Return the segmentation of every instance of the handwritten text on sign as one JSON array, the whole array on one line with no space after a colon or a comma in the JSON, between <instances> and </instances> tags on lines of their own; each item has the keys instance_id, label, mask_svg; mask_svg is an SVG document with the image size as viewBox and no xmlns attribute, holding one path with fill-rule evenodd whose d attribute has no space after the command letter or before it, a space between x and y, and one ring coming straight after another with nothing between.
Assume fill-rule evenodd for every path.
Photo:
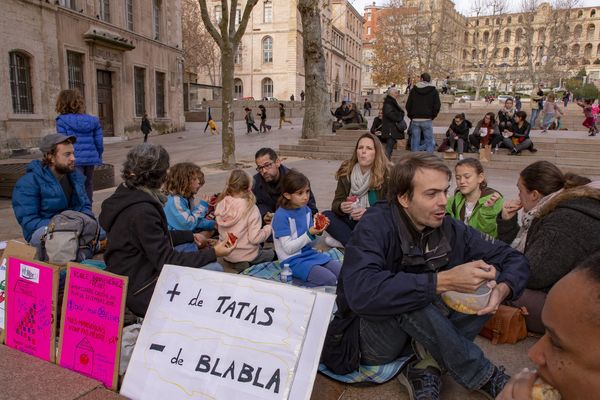
<instances>
[{"instance_id":1,"label":"handwritten text on sign","mask_svg":"<svg viewBox=\"0 0 600 400\"><path fill-rule=\"evenodd\" d=\"M133 399L166 398L222 399L242 398L247 399L283 399L288 397L306 334L306 330L315 300L314 292L245 277L168 265L164 267L157 284L120 393ZM156 379L148 379L149 374Z\"/></svg>"},{"instance_id":2,"label":"handwritten text on sign","mask_svg":"<svg viewBox=\"0 0 600 400\"><path fill-rule=\"evenodd\" d=\"M123 304L123 297L126 290L126 278L119 277L101 271L69 264L67 274L67 282L63 308L60 355L60 365L101 381L107 388L115 388L120 344L119 336L122 326Z\"/></svg>"},{"instance_id":3,"label":"handwritten text on sign","mask_svg":"<svg viewBox=\"0 0 600 400\"><path fill-rule=\"evenodd\" d=\"M8 346L48 361L54 361L55 357L54 332L55 332L56 292L58 273L58 267L40 263L22 260L12 257L8 259L6 321L6 342Z\"/></svg>"}]
</instances>

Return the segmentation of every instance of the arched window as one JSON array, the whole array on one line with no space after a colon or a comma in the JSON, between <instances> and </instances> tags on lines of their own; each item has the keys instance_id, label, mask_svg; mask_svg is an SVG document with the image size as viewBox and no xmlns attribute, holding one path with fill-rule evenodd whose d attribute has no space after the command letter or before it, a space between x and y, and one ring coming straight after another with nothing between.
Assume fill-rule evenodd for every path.
<instances>
[{"instance_id":1,"label":"arched window","mask_svg":"<svg viewBox=\"0 0 600 400\"><path fill-rule=\"evenodd\" d=\"M273 39L269 36L268 36L263 39L262 44L263 59L263 63L272 63L273 61Z\"/></svg>"},{"instance_id":2,"label":"arched window","mask_svg":"<svg viewBox=\"0 0 600 400\"><path fill-rule=\"evenodd\" d=\"M484 43L488 43L489 41L490 33L487 31L485 31L483 35L483 39Z\"/></svg>"},{"instance_id":3,"label":"arched window","mask_svg":"<svg viewBox=\"0 0 600 400\"><path fill-rule=\"evenodd\" d=\"M584 48L584 57L588 59L590 59L592 56L592 52L593 48L592 44L588 43Z\"/></svg>"},{"instance_id":4,"label":"arched window","mask_svg":"<svg viewBox=\"0 0 600 400\"><path fill-rule=\"evenodd\" d=\"M507 19L507 23L509 24L512 23L512 17L509 16Z\"/></svg>"},{"instance_id":5,"label":"arched window","mask_svg":"<svg viewBox=\"0 0 600 400\"><path fill-rule=\"evenodd\" d=\"M522 39L522 34L523 30L520 28L519 27L516 31L515 37L515 41L518 42Z\"/></svg>"},{"instance_id":6,"label":"arched window","mask_svg":"<svg viewBox=\"0 0 600 400\"><path fill-rule=\"evenodd\" d=\"M544 41L545 43L545 28L540 28L538 31L538 41L543 43Z\"/></svg>"},{"instance_id":7,"label":"arched window","mask_svg":"<svg viewBox=\"0 0 600 400\"><path fill-rule=\"evenodd\" d=\"M467 59L467 51L463 49L462 55L462 59L465 60ZM599 52L600 50L600 44L599 46Z\"/></svg>"},{"instance_id":8,"label":"arched window","mask_svg":"<svg viewBox=\"0 0 600 400\"><path fill-rule=\"evenodd\" d=\"M243 83L241 79L237 78L235 79L234 80L234 98L241 99L243 98Z\"/></svg>"},{"instance_id":9,"label":"arched window","mask_svg":"<svg viewBox=\"0 0 600 400\"><path fill-rule=\"evenodd\" d=\"M477 54L475 49L473 49L471 54L471 58L474 62L477 58Z\"/></svg>"},{"instance_id":10,"label":"arched window","mask_svg":"<svg viewBox=\"0 0 600 400\"><path fill-rule=\"evenodd\" d=\"M512 30L508 29L504 32L504 42L510 42L511 38L511 31Z\"/></svg>"},{"instance_id":11,"label":"arched window","mask_svg":"<svg viewBox=\"0 0 600 400\"><path fill-rule=\"evenodd\" d=\"M600 44L597 46L596 57L600 57Z\"/></svg>"},{"instance_id":12,"label":"arched window","mask_svg":"<svg viewBox=\"0 0 600 400\"><path fill-rule=\"evenodd\" d=\"M596 10L594 9L593 8L590 12L590 18L591 18L595 17L596 14Z\"/></svg>"},{"instance_id":13,"label":"arched window","mask_svg":"<svg viewBox=\"0 0 600 400\"><path fill-rule=\"evenodd\" d=\"M595 29L595 25L593 24L589 24L587 28L587 40L592 41L590 40L594 40Z\"/></svg>"},{"instance_id":14,"label":"arched window","mask_svg":"<svg viewBox=\"0 0 600 400\"><path fill-rule=\"evenodd\" d=\"M581 25L577 25L574 29L574 33L573 34L576 39L580 38L582 34L582 27Z\"/></svg>"},{"instance_id":15,"label":"arched window","mask_svg":"<svg viewBox=\"0 0 600 400\"><path fill-rule=\"evenodd\" d=\"M489 25L489 18L486 18L485 23L485 25Z\"/></svg>"},{"instance_id":16,"label":"arched window","mask_svg":"<svg viewBox=\"0 0 600 400\"><path fill-rule=\"evenodd\" d=\"M583 12L581 9L579 12L578 10L578 14L577 17L580 18L583 16Z\"/></svg>"},{"instance_id":17,"label":"arched window","mask_svg":"<svg viewBox=\"0 0 600 400\"><path fill-rule=\"evenodd\" d=\"M507 47L503 49L502 57L505 59L507 59L509 56L510 51L508 47Z\"/></svg>"},{"instance_id":18,"label":"arched window","mask_svg":"<svg viewBox=\"0 0 600 400\"><path fill-rule=\"evenodd\" d=\"M574 44L571 48L571 52L572 56L578 56L580 52L580 46L578 44Z\"/></svg>"},{"instance_id":19,"label":"arched window","mask_svg":"<svg viewBox=\"0 0 600 400\"><path fill-rule=\"evenodd\" d=\"M262 98L266 98L273 97L273 83L272 79L268 78L264 78L261 85L262 89Z\"/></svg>"},{"instance_id":20,"label":"arched window","mask_svg":"<svg viewBox=\"0 0 600 400\"><path fill-rule=\"evenodd\" d=\"M514 50L514 55L515 63L516 61L517 63L521 56L521 49L518 47L517 46Z\"/></svg>"},{"instance_id":21,"label":"arched window","mask_svg":"<svg viewBox=\"0 0 600 400\"><path fill-rule=\"evenodd\" d=\"M17 114L28 113L34 113L33 105L31 77L30 57L25 53L17 51L12 51L9 55L10 82L13 108L13 112Z\"/></svg>"}]
</instances>

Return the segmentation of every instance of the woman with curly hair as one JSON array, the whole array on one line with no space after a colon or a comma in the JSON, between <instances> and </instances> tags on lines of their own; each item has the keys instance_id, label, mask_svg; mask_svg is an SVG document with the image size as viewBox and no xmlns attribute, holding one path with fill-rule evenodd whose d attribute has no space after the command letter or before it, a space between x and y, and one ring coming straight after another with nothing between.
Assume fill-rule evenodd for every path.
<instances>
[{"instance_id":1,"label":"woman with curly hair","mask_svg":"<svg viewBox=\"0 0 600 400\"><path fill-rule=\"evenodd\" d=\"M77 170L85 177L85 189L90 201L93 202L93 178L95 165L102 165L103 143L103 132L98 118L85 113L85 101L78 90L62 90L59 94L56 104L56 128L58 133L68 136L73 135L77 138L74 146Z\"/></svg>"},{"instance_id":2,"label":"woman with curly hair","mask_svg":"<svg viewBox=\"0 0 600 400\"><path fill-rule=\"evenodd\" d=\"M358 138L352 157L342 163L336 174L337 186L332 204L331 210L323 213L331 220L327 232L334 240L326 237L326 243L336 247L345 246L351 235L352 231L368 207L378 200L385 198L387 191L387 178L390 164L379 140L372 133L365 133Z\"/></svg>"},{"instance_id":3,"label":"woman with curly hair","mask_svg":"<svg viewBox=\"0 0 600 400\"><path fill-rule=\"evenodd\" d=\"M235 245L228 241L219 243L213 247L199 248L205 244L204 239L190 230L169 230L163 206L167 198L160 190L166 178L169 165L169 154L162 146L145 143L135 147L128 152L122 170L123 182L110 197L103 202L99 219L101 226L107 231L108 243L104 257L108 271L129 277L127 300L127 306L135 315L143 317L146 312L158 278L164 265L168 264L221 271L223 267L216 262L216 258L230 254ZM176 245L195 241L199 247L194 251L182 252L175 250Z\"/></svg>"}]
</instances>

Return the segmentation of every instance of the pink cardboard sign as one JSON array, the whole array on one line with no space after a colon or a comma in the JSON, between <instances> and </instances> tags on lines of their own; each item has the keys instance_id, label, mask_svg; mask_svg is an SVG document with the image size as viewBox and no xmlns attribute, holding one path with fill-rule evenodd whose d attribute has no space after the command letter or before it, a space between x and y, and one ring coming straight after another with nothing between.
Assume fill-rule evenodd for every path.
<instances>
[{"instance_id":1,"label":"pink cardboard sign","mask_svg":"<svg viewBox=\"0 0 600 400\"><path fill-rule=\"evenodd\" d=\"M18 258L8 257L6 297L6 345L50 362L55 362L55 323L58 280L59 267L35 261L23 260Z\"/></svg>"},{"instance_id":2,"label":"pink cardboard sign","mask_svg":"<svg viewBox=\"0 0 600 400\"><path fill-rule=\"evenodd\" d=\"M127 290L127 278L116 275L97 269L74 263L68 263L61 321L61 333L59 347L59 365L100 381L108 388L116 390L121 343L121 336L124 314L125 298Z\"/></svg>"}]
</instances>

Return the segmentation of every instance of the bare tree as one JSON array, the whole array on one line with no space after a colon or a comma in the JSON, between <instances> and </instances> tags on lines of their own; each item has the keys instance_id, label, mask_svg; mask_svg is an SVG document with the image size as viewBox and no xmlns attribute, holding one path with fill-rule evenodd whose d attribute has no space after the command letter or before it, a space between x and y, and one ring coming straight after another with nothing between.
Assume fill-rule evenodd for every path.
<instances>
[{"instance_id":1,"label":"bare tree","mask_svg":"<svg viewBox=\"0 0 600 400\"><path fill-rule=\"evenodd\" d=\"M221 9L220 21L217 21L218 31L209 15L206 0L198 0L200 7L202 20L206 28L220 49L221 57L222 101L222 163L224 168L234 168L236 163L235 150L234 121L233 106L234 66L234 57L242 37L245 32L252 10L259 0L247 0L240 20L236 22L237 2L225 0L213 1L213 3L220 3Z\"/></svg>"},{"instance_id":2,"label":"bare tree","mask_svg":"<svg viewBox=\"0 0 600 400\"><path fill-rule=\"evenodd\" d=\"M521 0L522 26L524 33L518 40L519 45L522 50L520 59L514 61L522 66L531 83L542 81L557 80L563 78L577 65L579 60L569 51L568 44L571 40L579 39L574 37L575 33L570 34L568 12L580 5L580 0L555 0L552 5L545 4L540 0Z\"/></svg>"},{"instance_id":3,"label":"bare tree","mask_svg":"<svg viewBox=\"0 0 600 400\"><path fill-rule=\"evenodd\" d=\"M492 68L497 66L492 65L492 61L498 57L500 34L503 19L502 16L507 10L507 0L476 0L472 2L471 11L473 18L471 23L474 23L473 35L471 38L471 53L472 65L475 72L475 99L479 100L480 92Z\"/></svg>"},{"instance_id":4,"label":"bare tree","mask_svg":"<svg viewBox=\"0 0 600 400\"><path fill-rule=\"evenodd\" d=\"M195 0L183 0L182 5L182 37L186 71L197 73L199 69L207 73L209 80L212 85L216 85L220 84L219 74L220 64L220 55L219 50L215 42L210 35L203 24L198 24L201 19L199 3Z\"/></svg>"},{"instance_id":5,"label":"bare tree","mask_svg":"<svg viewBox=\"0 0 600 400\"><path fill-rule=\"evenodd\" d=\"M302 138L315 138L321 133L331 131L330 96L328 92L326 79L325 56L322 39L321 14L321 0L298 0L297 8L301 16L303 35L303 47L305 78L305 93L306 97L302 132Z\"/></svg>"}]
</instances>

